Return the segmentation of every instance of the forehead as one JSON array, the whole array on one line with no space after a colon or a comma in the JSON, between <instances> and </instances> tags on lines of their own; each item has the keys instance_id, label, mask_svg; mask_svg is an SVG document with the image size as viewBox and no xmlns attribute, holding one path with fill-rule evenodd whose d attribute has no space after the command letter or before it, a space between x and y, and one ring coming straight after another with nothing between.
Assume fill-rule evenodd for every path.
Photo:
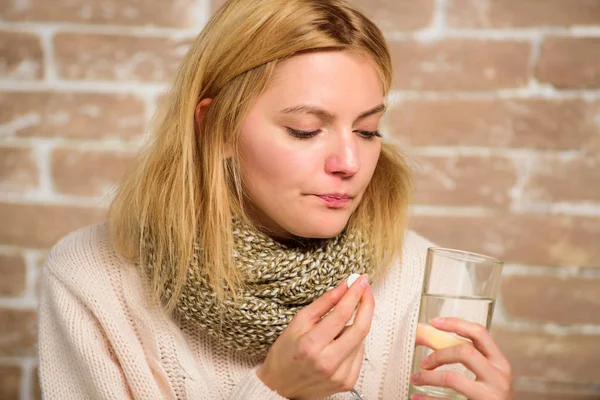
<instances>
[{"instance_id":1,"label":"forehead","mask_svg":"<svg viewBox=\"0 0 600 400\"><path fill-rule=\"evenodd\" d=\"M293 106L299 103L308 103L318 106L332 108L341 107L363 109L372 107L381 103L384 93L383 85L375 63L370 59L351 51L325 51L305 53L295 56L281 62L275 69L273 77L259 101L266 105L283 108Z\"/></svg>"}]
</instances>

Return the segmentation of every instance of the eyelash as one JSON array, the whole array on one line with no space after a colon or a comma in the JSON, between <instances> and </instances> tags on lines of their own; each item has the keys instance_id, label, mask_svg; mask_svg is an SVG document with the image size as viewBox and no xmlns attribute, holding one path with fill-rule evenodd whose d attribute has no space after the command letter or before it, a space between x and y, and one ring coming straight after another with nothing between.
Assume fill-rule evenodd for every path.
<instances>
[{"instance_id":1,"label":"eyelash","mask_svg":"<svg viewBox=\"0 0 600 400\"><path fill-rule=\"evenodd\" d=\"M298 130L291 128L287 127L287 129L291 135L297 138L302 139L308 139L313 137L320 133L320 130L312 131L310 132ZM378 131L357 130L365 139L370 140L376 137L383 137Z\"/></svg>"}]
</instances>

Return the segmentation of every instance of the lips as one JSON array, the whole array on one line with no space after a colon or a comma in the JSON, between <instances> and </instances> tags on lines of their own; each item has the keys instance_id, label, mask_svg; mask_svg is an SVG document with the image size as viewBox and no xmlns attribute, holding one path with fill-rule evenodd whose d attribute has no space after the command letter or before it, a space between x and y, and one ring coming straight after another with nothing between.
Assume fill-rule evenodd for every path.
<instances>
[{"instance_id":1,"label":"lips","mask_svg":"<svg viewBox=\"0 0 600 400\"><path fill-rule=\"evenodd\" d=\"M323 195L317 195L317 197L324 201L327 206L331 208L341 208L348 204L353 197L347 195L341 194L325 194Z\"/></svg>"}]
</instances>

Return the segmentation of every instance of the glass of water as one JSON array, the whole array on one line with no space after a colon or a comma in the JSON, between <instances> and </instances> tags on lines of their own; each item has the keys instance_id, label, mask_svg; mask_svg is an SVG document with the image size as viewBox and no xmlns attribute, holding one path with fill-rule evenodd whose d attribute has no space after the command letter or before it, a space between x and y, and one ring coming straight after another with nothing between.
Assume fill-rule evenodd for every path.
<instances>
[{"instance_id":1,"label":"glass of water","mask_svg":"<svg viewBox=\"0 0 600 400\"><path fill-rule=\"evenodd\" d=\"M427 346L415 345L411 375L421 371L420 364L421 360L430 355L434 350L470 341L455 334L438 330L428 323L435 317L456 317L483 325L490 330L494 307L499 287L503 261L487 256L464 251L441 248L428 248L417 331L421 338L426 338ZM450 389L427 386L416 386L410 385L410 394L424 394L429 396L459 400L467 400L465 397ZM460 364L439 366L435 371L451 370L462 374L474 380L475 375Z\"/></svg>"}]
</instances>

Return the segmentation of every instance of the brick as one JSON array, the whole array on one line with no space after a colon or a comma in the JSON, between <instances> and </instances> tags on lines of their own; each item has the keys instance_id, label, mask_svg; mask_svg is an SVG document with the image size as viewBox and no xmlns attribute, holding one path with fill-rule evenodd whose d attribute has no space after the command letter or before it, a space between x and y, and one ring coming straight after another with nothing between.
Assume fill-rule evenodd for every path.
<instances>
[{"instance_id":1,"label":"brick","mask_svg":"<svg viewBox=\"0 0 600 400\"><path fill-rule=\"evenodd\" d=\"M19 246L46 249L50 247L60 238L70 232L82 227L103 221L105 217L105 210L97 208L57 205L24 204L0 203L0 221L4 221L0 226L0 243Z\"/></svg>"},{"instance_id":2,"label":"brick","mask_svg":"<svg viewBox=\"0 0 600 400\"><path fill-rule=\"evenodd\" d=\"M530 50L529 43L518 41L491 41L472 39L448 39L432 43L422 43L409 41L389 42L395 71L394 82L394 88L404 90L423 90L446 91L458 90L467 91L522 87L526 85L529 78L528 66Z\"/></svg>"},{"instance_id":3,"label":"brick","mask_svg":"<svg viewBox=\"0 0 600 400\"><path fill-rule=\"evenodd\" d=\"M20 255L4 254L0 254L0 275L2 278L0 281L0 296L20 296L26 291L26 266L24 258Z\"/></svg>"},{"instance_id":4,"label":"brick","mask_svg":"<svg viewBox=\"0 0 600 400\"><path fill-rule=\"evenodd\" d=\"M21 368L18 366L4 365L0 365L0 398L4 400L20 400L20 395Z\"/></svg>"},{"instance_id":5,"label":"brick","mask_svg":"<svg viewBox=\"0 0 600 400\"><path fill-rule=\"evenodd\" d=\"M149 81L164 82L171 81L180 62L189 47L189 41L183 40L176 40L159 37L138 37L103 34L58 33L55 38L55 44L57 71L61 78L75 80L106 80L129 81Z\"/></svg>"},{"instance_id":6,"label":"brick","mask_svg":"<svg viewBox=\"0 0 600 400\"><path fill-rule=\"evenodd\" d=\"M39 177L39 171L32 150L28 148L12 147L0 147L0 192L23 193L34 188L38 185Z\"/></svg>"},{"instance_id":7,"label":"brick","mask_svg":"<svg viewBox=\"0 0 600 400\"><path fill-rule=\"evenodd\" d=\"M39 38L35 35L27 33L4 31L0 31L0 79L16 80L37 80L43 78L44 71L43 64L43 55L41 45Z\"/></svg>"},{"instance_id":8,"label":"brick","mask_svg":"<svg viewBox=\"0 0 600 400\"><path fill-rule=\"evenodd\" d=\"M595 88L600 88L600 38L573 38L551 37L545 40L542 45L539 63L537 70L537 77L540 82L549 83L553 85L557 88L572 88L576 89Z\"/></svg>"},{"instance_id":9,"label":"brick","mask_svg":"<svg viewBox=\"0 0 600 400\"><path fill-rule=\"evenodd\" d=\"M515 391L515 400L596 400L600 397L598 392L594 393L592 392L584 393L580 393L564 391L556 392L556 389L549 389L552 391L541 391L519 390Z\"/></svg>"},{"instance_id":10,"label":"brick","mask_svg":"<svg viewBox=\"0 0 600 400\"><path fill-rule=\"evenodd\" d=\"M352 0L351 3L364 13L368 17L382 30L386 32L395 31L415 31L429 26L432 20L435 6L434 0L422 0L418 1L408 0Z\"/></svg>"},{"instance_id":11,"label":"brick","mask_svg":"<svg viewBox=\"0 0 600 400\"><path fill-rule=\"evenodd\" d=\"M509 191L516 183L517 176L515 167L511 160L501 157L456 156L452 157L422 156L418 158L419 167L416 171L415 178L416 191L415 203L421 204L447 206L478 206L505 207L510 203Z\"/></svg>"},{"instance_id":12,"label":"brick","mask_svg":"<svg viewBox=\"0 0 600 400\"><path fill-rule=\"evenodd\" d=\"M133 153L118 153L69 149L57 149L52 152L51 159L51 171L55 189L60 193L72 195L91 196L100 196L108 194L109 190L120 181L133 159Z\"/></svg>"},{"instance_id":13,"label":"brick","mask_svg":"<svg viewBox=\"0 0 600 400\"><path fill-rule=\"evenodd\" d=\"M578 157L570 159L563 159L558 156L549 155L541 157L535 164L529 180L524 187L523 199L532 202L587 202L600 201L600 160L592 157Z\"/></svg>"},{"instance_id":14,"label":"brick","mask_svg":"<svg viewBox=\"0 0 600 400\"><path fill-rule=\"evenodd\" d=\"M600 124L597 120L597 116L600 112L600 101L589 102L579 99L550 100L544 99L494 99L460 100L407 100L393 106L386 114L386 123L391 135L412 146L477 146L544 149L549 150L577 150L600 136Z\"/></svg>"},{"instance_id":15,"label":"brick","mask_svg":"<svg viewBox=\"0 0 600 400\"><path fill-rule=\"evenodd\" d=\"M502 302L505 315L512 319L539 322L550 322L560 324L600 324L600 315L598 311L600 307L600 279L594 278L572 277L562 277L539 275L513 275L504 277L502 283Z\"/></svg>"},{"instance_id":16,"label":"brick","mask_svg":"<svg viewBox=\"0 0 600 400\"><path fill-rule=\"evenodd\" d=\"M526 28L540 26L557 26L566 27L576 25L591 26L600 25L600 3L596 0L544 0L542 7L539 0L505 0L501 1L487 0L450 0L447 6L447 22L449 26L456 27L481 28Z\"/></svg>"},{"instance_id":17,"label":"brick","mask_svg":"<svg viewBox=\"0 0 600 400\"><path fill-rule=\"evenodd\" d=\"M105 0L98 2L83 0L57 0L50 2L43 0L29 0L24 3L9 1L2 2L0 6L0 14L4 20L13 21L69 22L95 24L156 26L177 27L185 28L197 26L203 19L202 2L194 0L179 0L175 2L163 2L152 0Z\"/></svg>"},{"instance_id":18,"label":"brick","mask_svg":"<svg viewBox=\"0 0 600 400\"><path fill-rule=\"evenodd\" d=\"M124 94L106 94L59 92L2 92L0 96L0 135L5 136L53 138L58 137L77 139L107 139L112 138L129 139L140 137L145 130L145 109L143 101L134 95Z\"/></svg>"},{"instance_id":19,"label":"brick","mask_svg":"<svg viewBox=\"0 0 600 400\"><path fill-rule=\"evenodd\" d=\"M411 218L411 227L440 246L457 248L495 256L509 263L552 266L575 265L586 267L600 267L600 217L583 217L556 215L530 214L509 214L501 212L494 215L484 216L436 216L416 215Z\"/></svg>"},{"instance_id":20,"label":"brick","mask_svg":"<svg viewBox=\"0 0 600 400\"><path fill-rule=\"evenodd\" d=\"M37 316L35 310L15 309L4 308L0 310L0 357L24 357L36 355L37 339Z\"/></svg>"},{"instance_id":21,"label":"brick","mask_svg":"<svg viewBox=\"0 0 600 400\"><path fill-rule=\"evenodd\" d=\"M421 0L417 1L409 0L350 0L349 2L355 7L360 10L378 26L382 30L388 32L392 31L403 32L407 32L422 29L430 25L433 16L435 4L435 0ZM212 0L211 7L213 13L225 3L225 0Z\"/></svg>"},{"instance_id":22,"label":"brick","mask_svg":"<svg viewBox=\"0 0 600 400\"><path fill-rule=\"evenodd\" d=\"M525 377L546 380L555 382L584 383L596 382L600 381L600 336L580 334L556 335L523 331L516 331L505 329L493 329L492 335L511 364L514 378L521 378Z\"/></svg>"}]
</instances>

